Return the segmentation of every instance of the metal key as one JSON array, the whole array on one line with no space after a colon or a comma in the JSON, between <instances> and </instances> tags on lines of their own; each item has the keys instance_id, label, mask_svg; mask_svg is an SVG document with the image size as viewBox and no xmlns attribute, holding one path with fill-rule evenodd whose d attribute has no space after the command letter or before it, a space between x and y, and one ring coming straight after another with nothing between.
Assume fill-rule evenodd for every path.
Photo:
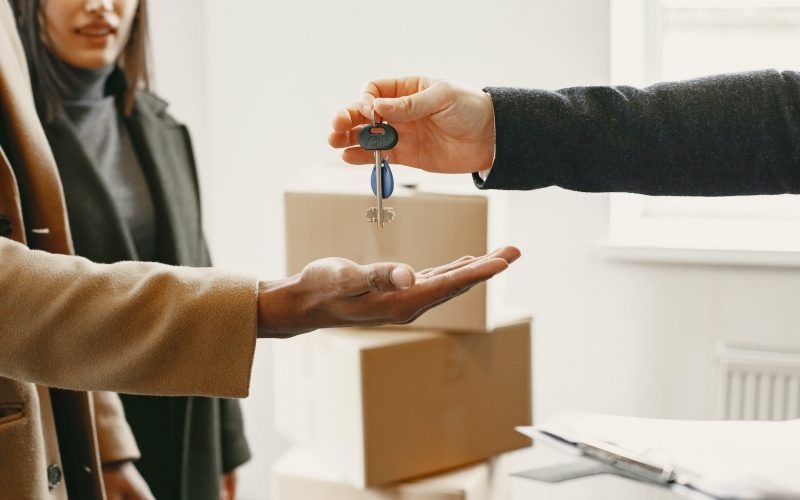
<instances>
[{"instance_id":1,"label":"metal key","mask_svg":"<svg viewBox=\"0 0 800 500\"><path fill-rule=\"evenodd\" d=\"M388 124L375 122L373 110L372 124L362 128L359 133L358 140L361 147L365 149L374 151L374 179L373 188L376 198L376 207L370 207L365 214L369 223L375 222L379 227L383 227L384 223L389 223L393 221L395 216L394 209L390 207L383 207L385 184L383 173L383 160L381 152L392 148L397 144L398 135L395 129ZM382 132L373 132L373 129L380 129ZM386 168L388 172L388 162Z\"/></svg>"}]
</instances>

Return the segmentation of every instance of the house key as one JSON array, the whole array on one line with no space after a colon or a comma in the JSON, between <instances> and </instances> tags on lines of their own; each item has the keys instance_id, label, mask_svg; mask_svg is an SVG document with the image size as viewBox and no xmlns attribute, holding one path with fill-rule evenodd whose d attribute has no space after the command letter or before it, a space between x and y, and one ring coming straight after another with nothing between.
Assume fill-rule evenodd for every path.
<instances>
[{"instance_id":1,"label":"house key","mask_svg":"<svg viewBox=\"0 0 800 500\"><path fill-rule=\"evenodd\" d=\"M374 151L374 165L371 177L371 184L372 190L376 197L376 207L369 208L366 213L367 221L377 223L378 227L383 227L384 223L393 222L395 214L392 207L383 207L383 200L391 196L394 186L392 173L387 160L383 158L381 152L392 148L398 143L398 135L396 130L388 124L380 122L376 124L373 113L372 124L365 126L360 130L358 138L359 145L364 149Z\"/></svg>"}]
</instances>

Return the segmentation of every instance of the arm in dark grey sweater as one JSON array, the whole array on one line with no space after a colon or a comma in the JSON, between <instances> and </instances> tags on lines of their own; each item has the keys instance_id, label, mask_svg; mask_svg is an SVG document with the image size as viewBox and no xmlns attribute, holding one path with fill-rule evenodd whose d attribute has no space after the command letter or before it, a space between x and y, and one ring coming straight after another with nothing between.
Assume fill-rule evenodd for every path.
<instances>
[{"instance_id":1,"label":"arm in dark grey sweater","mask_svg":"<svg viewBox=\"0 0 800 500\"><path fill-rule=\"evenodd\" d=\"M769 71L716 76L675 83L663 83L642 89L627 87L580 87L555 91L488 88L494 104L497 139L496 159L486 182L475 176L477 187L503 189L534 189L553 185L574 190L592 192L634 192L642 194L711 196L757 194L800 193L800 73Z\"/></svg>"}]
</instances>

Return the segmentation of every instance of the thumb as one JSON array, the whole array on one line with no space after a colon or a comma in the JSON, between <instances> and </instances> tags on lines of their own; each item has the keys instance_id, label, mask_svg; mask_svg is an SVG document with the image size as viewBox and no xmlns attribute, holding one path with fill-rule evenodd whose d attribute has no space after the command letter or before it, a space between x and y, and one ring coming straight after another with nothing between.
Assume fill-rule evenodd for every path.
<instances>
[{"instance_id":1,"label":"thumb","mask_svg":"<svg viewBox=\"0 0 800 500\"><path fill-rule=\"evenodd\" d=\"M374 100L373 105L376 113L388 121L403 122L418 120L434 114L445 107L447 97L447 87L440 82L421 92L396 98L379 98Z\"/></svg>"},{"instance_id":2,"label":"thumb","mask_svg":"<svg viewBox=\"0 0 800 500\"><path fill-rule=\"evenodd\" d=\"M409 288L415 284L415 275L413 269L409 266L404 264L388 263L380 263L363 266L364 284L364 291L394 291Z\"/></svg>"}]
</instances>

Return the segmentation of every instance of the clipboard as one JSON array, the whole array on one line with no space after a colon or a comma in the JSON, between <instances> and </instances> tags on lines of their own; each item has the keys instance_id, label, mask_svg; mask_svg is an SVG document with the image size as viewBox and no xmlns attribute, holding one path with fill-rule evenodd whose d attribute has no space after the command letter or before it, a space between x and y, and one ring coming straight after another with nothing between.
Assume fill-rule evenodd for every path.
<instances>
[{"instance_id":1,"label":"clipboard","mask_svg":"<svg viewBox=\"0 0 800 500\"><path fill-rule=\"evenodd\" d=\"M567 438L535 427L516 427L517 431L534 439L534 443L543 443L577 457L572 462L550 466L540 467L512 474L511 476L548 483L558 483L598 475L608 474L668 489L681 497L699 500L724 500L723 498L711 496L692 487L689 483L690 473L681 474L671 463L641 456L612 444L585 437L578 439Z\"/></svg>"},{"instance_id":2,"label":"clipboard","mask_svg":"<svg viewBox=\"0 0 800 500\"><path fill-rule=\"evenodd\" d=\"M680 495L695 498L767 500L800 500L800 476L798 466L800 454L800 420L768 421L673 420L573 412L556 415L536 427L524 427L517 430L536 439L537 443L550 445L576 456L576 464L523 472L520 477L555 482L600 474L610 474L663 488Z\"/></svg>"}]
</instances>

